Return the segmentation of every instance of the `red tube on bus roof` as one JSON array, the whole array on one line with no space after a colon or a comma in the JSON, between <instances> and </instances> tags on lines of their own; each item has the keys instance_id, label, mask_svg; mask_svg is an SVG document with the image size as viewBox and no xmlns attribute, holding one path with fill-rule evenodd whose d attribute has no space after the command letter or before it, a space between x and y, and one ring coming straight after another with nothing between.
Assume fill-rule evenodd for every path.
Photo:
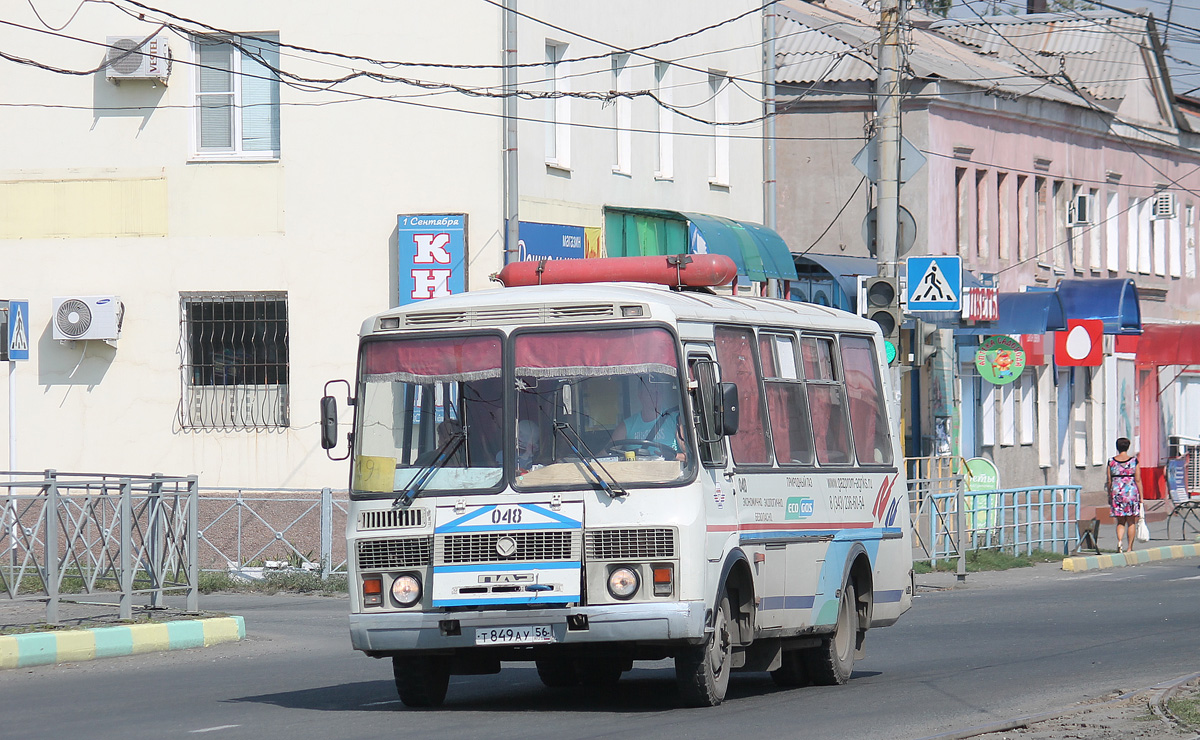
<instances>
[{"instance_id":1,"label":"red tube on bus roof","mask_svg":"<svg viewBox=\"0 0 1200 740\"><path fill-rule=\"evenodd\" d=\"M728 256L712 254L687 254L679 255L526 261L509 263L495 277L507 287L605 282L638 282L680 287L709 287L728 284L737 277L737 266Z\"/></svg>"}]
</instances>

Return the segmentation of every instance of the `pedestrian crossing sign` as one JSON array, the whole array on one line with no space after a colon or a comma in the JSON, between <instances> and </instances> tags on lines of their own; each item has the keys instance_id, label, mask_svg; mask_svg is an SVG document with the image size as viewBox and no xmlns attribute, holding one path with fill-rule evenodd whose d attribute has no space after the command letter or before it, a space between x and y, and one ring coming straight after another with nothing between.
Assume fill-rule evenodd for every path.
<instances>
[{"instance_id":1,"label":"pedestrian crossing sign","mask_svg":"<svg viewBox=\"0 0 1200 740\"><path fill-rule=\"evenodd\" d=\"M23 361L29 359L29 325L28 310L29 302L12 300L9 304L8 331L7 342L8 360L13 361Z\"/></svg>"},{"instance_id":2,"label":"pedestrian crossing sign","mask_svg":"<svg viewBox=\"0 0 1200 740\"><path fill-rule=\"evenodd\" d=\"M934 311L961 311L962 263L960 256L923 256L907 258L907 312Z\"/></svg>"}]
</instances>

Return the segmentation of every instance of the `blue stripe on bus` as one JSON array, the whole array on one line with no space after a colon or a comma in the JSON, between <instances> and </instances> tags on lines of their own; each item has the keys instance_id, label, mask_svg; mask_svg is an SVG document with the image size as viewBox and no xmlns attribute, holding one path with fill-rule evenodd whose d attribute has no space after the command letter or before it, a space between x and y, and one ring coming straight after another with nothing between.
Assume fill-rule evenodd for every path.
<instances>
[{"instance_id":1,"label":"blue stripe on bus","mask_svg":"<svg viewBox=\"0 0 1200 740\"><path fill-rule=\"evenodd\" d=\"M898 589L896 590L878 590L874 591L874 599L875 603L896 603L901 600L903 591Z\"/></svg>"},{"instance_id":2,"label":"blue stripe on bus","mask_svg":"<svg viewBox=\"0 0 1200 740\"><path fill-rule=\"evenodd\" d=\"M820 530L775 530L764 532L740 532L740 541L753 543L783 539L804 540L813 540L823 538L831 538L841 541L897 539L903 536L902 529L895 527L862 529L858 528Z\"/></svg>"},{"instance_id":3,"label":"blue stripe on bus","mask_svg":"<svg viewBox=\"0 0 1200 740\"><path fill-rule=\"evenodd\" d=\"M537 570L545 570L579 568L581 565L580 561L560 562L516 562L504 561L491 563L458 565L434 566L434 573L469 572L488 571Z\"/></svg>"},{"instance_id":4,"label":"blue stripe on bus","mask_svg":"<svg viewBox=\"0 0 1200 740\"><path fill-rule=\"evenodd\" d=\"M580 601L580 594L563 594L555 593L553 597L539 598L535 596L524 597L488 598L490 599L468 598L436 600L432 604L436 607L508 605L515 604L534 604L548 606L565 606Z\"/></svg>"},{"instance_id":5,"label":"blue stripe on bus","mask_svg":"<svg viewBox=\"0 0 1200 740\"><path fill-rule=\"evenodd\" d=\"M764 610L789 609L811 609L815 601L815 596L778 596L774 597L762 597L760 608Z\"/></svg>"},{"instance_id":6,"label":"blue stripe on bus","mask_svg":"<svg viewBox=\"0 0 1200 740\"><path fill-rule=\"evenodd\" d=\"M519 507L553 520L548 522L525 524L504 523L483 525L467 525L466 523L490 513L497 509L498 505L485 506L475 511L453 520L435 528L437 533L452 531L457 532L508 531L515 531L553 528L557 529L568 528L582 528L582 522L533 504L518 504Z\"/></svg>"}]
</instances>

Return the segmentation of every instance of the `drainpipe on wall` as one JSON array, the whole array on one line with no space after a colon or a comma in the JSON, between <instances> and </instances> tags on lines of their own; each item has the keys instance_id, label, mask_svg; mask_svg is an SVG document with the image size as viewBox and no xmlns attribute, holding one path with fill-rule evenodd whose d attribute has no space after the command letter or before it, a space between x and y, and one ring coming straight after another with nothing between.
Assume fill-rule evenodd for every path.
<instances>
[{"instance_id":1,"label":"drainpipe on wall","mask_svg":"<svg viewBox=\"0 0 1200 740\"><path fill-rule=\"evenodd\" d=\"M504 0L503 6L504 82L505 96L503 100L504 140L504 187L504 209L506 221L503 264L516 260L518 252L519 216L518 158L518 99L516 95L518 82L517 75L517 17L515 13L516 0Z\"/></svg>"}]
</instances>

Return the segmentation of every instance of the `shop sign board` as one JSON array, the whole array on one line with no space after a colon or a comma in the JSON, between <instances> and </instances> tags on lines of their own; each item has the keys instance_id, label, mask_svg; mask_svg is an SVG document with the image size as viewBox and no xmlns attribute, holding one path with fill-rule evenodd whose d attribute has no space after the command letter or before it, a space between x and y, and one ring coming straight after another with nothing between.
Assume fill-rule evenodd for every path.
<instances>
[{"instance_id":1,"label":"shop sign board","mask_svg":"<svg viewBox=\"0 0 1200 740\"><path fill-rule=\"evenodd\" d=\"M1004 385L1015 381L1023 372L1026 362L1025 353L1018 341L1006 335L998 335L985 338L976 352L975 365L980 375L989 382L998 385Z\"/></svg>"},{"instance_id":2,"label":"shop sign board","mask_svg":"<svg viewBox=\"0 0 1200 740\"><path fill-rule=\"evenodd\" d=\"M992 287L963 287L962 308L962 319L968 321L998 321L998 288Z\"/></svg>"},{"instance_id":3,"label":"shop sign board","mask_svg":"<svg viewBox=\"0 0 1200 740\"><path fill-rule=\"evenodd\" d=\"M397 238L398 264L398 292L396 305L403 305L432 298L465 292L467 276L466 239L467 214L416 214L399 216Z\"/></svg>"},{"instance_id":4,"label":"shop sign board","mask_svg":"<svg viewBox=\"0 0 1200 740\"><path fill-rule=\"evenodd\" d=\"M966 466L970 474L967 478L966 487L968 491L976 492L983 491L993 491L999 488L999 480L998 470L992 461L981 457L977 457L966 460Z\"/></svg>"},{"instance_id":5,"label":"shop sign board","mask_svg":"<svg viewBox=\"0 0 1200 740\"><path fill-rule=\"evenodd\" d=\"M1054 363L1060 367L1073 366L1100 366L1103 360L1103 321L1098 319L1068 319L1067 330L1055 332Z\"/></svg>"},{"instance_id":6,"label":"shop sign board","mask_svg":"<svg viewBox=\"0 0 1200 740\"><path fill-rule=\"evenodd\" d=\"M585 229L581 226L563 225L521 221L519 225L518 238L518 257L520 261L538 260L577 259L585 259Z\"/></svg>"}]
</instances>

